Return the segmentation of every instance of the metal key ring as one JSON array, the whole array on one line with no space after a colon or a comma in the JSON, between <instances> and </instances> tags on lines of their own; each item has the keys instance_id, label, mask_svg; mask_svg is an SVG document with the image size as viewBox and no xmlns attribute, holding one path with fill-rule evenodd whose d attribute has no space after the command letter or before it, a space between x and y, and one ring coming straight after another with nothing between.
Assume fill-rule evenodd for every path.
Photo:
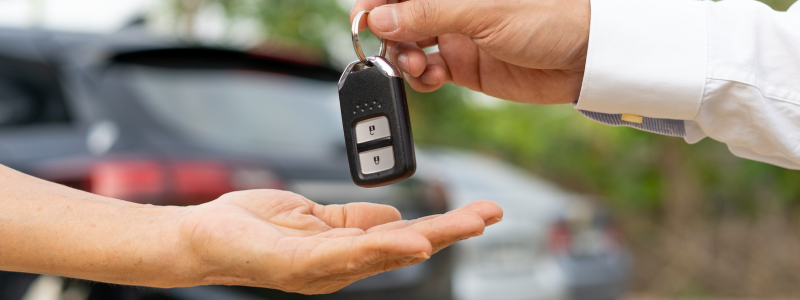
<instances>
[{"instance_id":1,"label":"metal key ring","mask_svg":"<svg viewBox=\"0 0 800 300\"><path fill-rule=\"evenodd\" d=\"M370 10L365 10L358 12L353 21L352 28L352 35L353 45L356 53L360 61L365 64L369 64L367 58L364 54L360 44L359 35L359 27L362 16L369 14ZM379 57L385 57L387 50L387 42L384 38L380 38L380 44Z\"/></svg>"}]
</instances>

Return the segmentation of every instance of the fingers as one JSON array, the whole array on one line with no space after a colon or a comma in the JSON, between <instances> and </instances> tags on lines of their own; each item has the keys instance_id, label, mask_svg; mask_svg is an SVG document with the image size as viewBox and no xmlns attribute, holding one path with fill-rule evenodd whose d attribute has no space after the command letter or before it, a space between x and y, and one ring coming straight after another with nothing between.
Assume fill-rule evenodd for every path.
<instances>
[{"instance_id":1,"label":"fingers","mask_svg":"<svg viewBox=\"0 0 800 300\"><path fill-rule=\"evenodd\" d=\"M478 201L469 204L443 215L435 215L409 221L401 221L389 223L369 229L366 233L369 233L401 229L413 231L421 234L427 238L432 245L434 253L458 241L481 235L486 227L497 223L501 221L503 216L503 211L501 207L495 203L490 201Z\"/></svg>"},{"instance_id":2,"label":"fingers","mask_svg":"<svg viewBox=\"0 0 800 300\"><path fill-rule=\"evenodd\" d=\"M371 233L382 232L391 230L395 231L399 231L403 230L416 232L427 238L433 248L433 253L437 252L443 248L461 240L481 235L487 225L487 222L482 215L485 215L492 222L496 223L496 213L478 213L474 210L485 208L495 210L491 205L483 204L479 204L460 211L453 211L443 215L429 216L424 218L411 221L400 221L387 224L369 229L366 233Z\"/></svg>"},{"instance_id":3,"label":"fingers","mask_svg":"<svg viewBox=\"0 0 800 300\"><path fill-rule=\"evenodd\" d=\"M427 54L421 49L421 46L433 45L438 42L438 38L433 38L416 43L400 42L390 49L389 53L390 58L405 75L406 79L414 90L421 92L430 92L438 89L443 85L453 81L447 63L441 53L438 52Z\"/></svg>"},{"instance_id":4,"label":"fingers","mask_svg":"<svg viewBox=\"0 0 800 300\"><path fill-rule=\"evenodd\" d=\"M357 0L350 14L350 19L352 24L353 19L358 12L364 10L368 10L370 11L379 6L396 3L400 1L397 0Z\"/></svg>"},{"instance_id":5,"label":"fingers","mask_svg":"<svg viewBox=\"0 0 800 300\"><path fill-rule=\"evenodd\" d=\"M416 77L409 73L407 73L406 79L411 87L415 90L421 92L431 92L441 88L441 86L452 81L451 76L448 72L447 64L439 52L434 53L427 54L427 64L422 74Z\"/></svg>"},{"instance_id":6,"label":"fingers","mask_svg":"<svg viewBox=\"0 0 800 300\"><path fill-rule=\"evenodd\" d=\"M427 55L417 44L405 42L400 42L390 49L389 54L390 58L400 70L414 77L418 77L422 75L423 71L426 69L428 60Z\"/></svg>"},{"instance_id":7,"label":"fingers","mask_svg":"<svg viewBox=\"0 0 800 300\"><path fill-rule=\"evenodd\" d=\"M433 248L433 254L444 248L458 241L482 235L486 226L484 221L480 217L474 213L466 212L456 212L458 213L447 214L437 218L417 223L405 228L404 230L416 232L426 237L430 242Z\"/></svg>"},{"instance_id":8,"label":"fingers","mask_svg":"<svg viewBox=\"0 0 800 300\"><path fill-rule=\"evenodd\" d=\"M367 230L367 233L394 230L407 228L418 223L436 219L448 215L462 213L472 213L476 215L483 221L485 226L490 226L499 222L502 221L503 211L501 207L494 202L482 200L471 203L455 210L451 211L444 215L433 215L413 220L404 220L388 223L371 228Z\"/></svg>"},{"instance_id":9,"label":"fingers","mask_svg":"<svg viewBox=\"0 0 800 300\"><path fill-rule=\"evenodd\" d=\"M469 37L458 34L447 34L438 38L442 59L445 63L441 64L445 67L452 82L459 86L463 86L475 91L483 91L483 83L492 80L489 78L481 78L482 70L486 68L487 64L490 60Z\"/></svg>"},{"instance_id":10,"label":"fingers","mask_svg":"<svg viewBox=\"0 0 800 300\"><path fill-rule=\"evenodd\" d=\"M389 223L377 226L371 228L366 232L369 233L387 231L407 228L412 225L417 223L422 222L440 217L442 215L433 215L411 220L403 220Z\"/></svg>"},{"instance_id":11,"label":"fingers","mask_svg":"<svg viewBox=\"0 0 800 300\"><path fill-rule=\"evenodd\" d=\"M410 86L415 90L421 92L433 92L445 84L456 81L456 84L478 91L482 91L479 73L479 64L477 47L469 37L478 36L488 28L493 28L496 18L507 12L508 5L492 10L487 9L487 5L499 6L493 1L461 0L413 0L392 4L384 0L359 0L354 7L351 18L359 11L372 9L367 19L370 30L377 35L392 41L401 41L393 46L389 56L405 74ZM458 48L450 46L447 59L440 53L425 54L422 48L439 44L445 38Z\"/></svg>"},{"instance_id":12,"label":"fingers","mask_svg":"<svg viewBox=\"0 0 800 300\"><path fill-rule=\"evenodd\" d=\"M402 225L410 225L401 230L395 230L390 232L398 232L403 231L416 232L424 236L428 239L432 247L432 253L436 253L441 250L461 240L482 235L486 225L482 218L477 214L473 212L452 212L444 215L431 216L413 221L409 221ZM418 257L411 259L404 259L386 260L382 263L373 265L367 272L383 272L392 270L419 263L427 259L427 257ZM389 228L388 223L384 229Z\"/></svg>"},{"instance_id":13,"label":"fingers","mask_svg":"<svg viewBox=\"0 0 800 300\"><path fill-rule=\"evenodd\" d=\"M311 214L324 222L330 226L336 228L356 228L364 230L383 224L401 220L401 213L395 208L390 206L370 203L349 203L345 205L320 205L308 200L307 200L311 208Z\"/></svg>"},{"instance_id":14,"label":"fingers","mask_svg":"<svg viewBox=\"0 0 800 300\"><path fill-rule=\"evenodd\" d=\"M389 5L387 1L373 0L361 0L356 3L352 15L361 10L371 10L368 21L370 30L378 36L396 41L413 42L420 41L447 33L460 33L470 35L478 33L476 29L488 26L492 20L487 18L498 14L487 14L485 6L494 1L466 0L418 0L406 1Z\"/></svg>"},{"instance_id":15,"label":"fingers","mask_svg":"<svg viewBox=\"0 0 800 300\"><path fill-rule=\"evenodd\" d=\"M343 281L342 286L357 279L420 262L426 260L434 253L460 240L481 235L488 224L499 220L502 216L502 210L498 205L488 201L478 201L443 215L431 216L411 221L397 221L374 227L366 231L356 228L338 228L307 238L299 238L311 242L304 248L310 250L297 257L301 261L298 268L304 270L313 270L315 277L335 276ZM325 209L345 210L328 205ZM360 204L356 208L364 207L371 211L370 207ZM300 241L297 239L289 238L284 240ZM323 215L324 209L317 208Z\"/></svg>"},{"instance_id":16,"label":"fingers","mask_svg":"<svg viewBox=\"0 0 800 300\"><path fill-rule=\"evenodd\" d=\"M448 213L459 213L468 212L477 214L485 222L486 226L489 226L497 223L501 221L503 216L503 211L501 207L497 204L493 202L483 200L479 201L473 202L455 210Z\"/></svg>"},{"instance_id":17,"label":"fingers","mask_svg":"<svg viewBox=\"0 0 800 300\"><path fill-rule=\"evenodd\" d=\"M383 261L400 259L409 261L418 258L426 259L430 257L433 249L427 238L420 234L412 231L397 230L397 231L378 232L357 236L332 239L319 244L310 255L310 268L321 270L331 274L350 273L357 273Z\"/></svg>"}]
</instances>

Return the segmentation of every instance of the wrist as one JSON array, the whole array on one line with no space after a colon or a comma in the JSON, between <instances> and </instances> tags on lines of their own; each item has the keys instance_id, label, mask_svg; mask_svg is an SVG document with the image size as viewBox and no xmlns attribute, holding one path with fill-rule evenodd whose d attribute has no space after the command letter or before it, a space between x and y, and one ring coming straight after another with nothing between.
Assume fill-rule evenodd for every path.
<instances>
[{"instance_id":1,"label":"wrist","mask_svg":"<svg viewBox=\"0 0 800 300\"><path fill-rule=\"evenodd\" d=\"M230 284L221 274L226 272L220 270L225 268L216 264L216 260L209 257L210 253L216 253L212 246L208 244L208 240L197 236L202 236L204 231L203 226L203 215L207 213L204 208L205 204L200 206L176 207L180 209L174 213L176 225L174 226L177 236L173 254L175 264L174 266L179 273L174 276L181 279L176 282L181 286L188 286Z\"/></svg>"},{"instance_id":2,"label":"wrist","mask_svg":"<svg viewBox=\"0 0 800 300\"><path fill-rule=\"evenodd\" d=\"M238 273L243 270L242 266L249 263L248 259L241 260L239 259L248 256L241 251L231 250L236 247L234 242L225 240L226 238L241 235L241 232L234 232L226 228L226 224L218 222L222 213L208 203L203 205L186 207L181 207L182 211L176 212L176 216L178 241L174 246L175 251L171 254L175 263L174 267L178 274L174 274L177 286L220 285L253 285L249 277ZM215 216L209 219L210 214ZM220 236L215 236L216 232Z\"/></svg>"},{"instance_id":3,"label":"wrist","mask_svg":"<svg viewBox=\"0 0 800 300\"><path fill-rule=\"evenodd\" d=\"M137 231L145 235L138 238L140 240L139 245L145 247L136 252L143 254L137 258L143 272L151 274L140 277L145 281L141 285L163 288L182 287L198 285L200 281L198 269L200 265L197 258L190 249L190 240L183 231L187 219L193 207L160 206L146 205L134 205L125 208L125 213L139 216L143 227L148 229L137 228ZM151 262L145 265L143 261ZM135 259L134 265L138 264Z\"/></svg>"}]
</instances>

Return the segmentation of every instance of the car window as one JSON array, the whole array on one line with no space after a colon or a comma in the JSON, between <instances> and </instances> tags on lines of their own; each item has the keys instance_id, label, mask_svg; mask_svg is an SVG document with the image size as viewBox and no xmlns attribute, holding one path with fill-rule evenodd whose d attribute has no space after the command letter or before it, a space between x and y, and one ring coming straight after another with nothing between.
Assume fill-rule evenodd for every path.
<instances>
[{"instance_id":1,"label":"car window","mask_svg":"<svg viewBox=\"0 0 800 300\"><path fill-rule=\"evenodd\" d=\"M67 123L70 119L56 76L55 70L43 64L22 61L0 56L0 129L6 128L55 123Z\"/></svg>"},{"instance_id":2,"label":"car window","mask_svg":"<svg viewBox=\"0 0 800 300\"><path fill-rule=\"evenodd\" d=\"M264 153L288 152L292 154L319 155L329 151L342 143L341 117L339 112L336 82L321 81L293 76L262 72L239 70L201 70L167 69L137 66L126 66L132 88L146 108L160 121L180 131L190 138L207 145L237 151Z\"/></svg>"}]
</instances>

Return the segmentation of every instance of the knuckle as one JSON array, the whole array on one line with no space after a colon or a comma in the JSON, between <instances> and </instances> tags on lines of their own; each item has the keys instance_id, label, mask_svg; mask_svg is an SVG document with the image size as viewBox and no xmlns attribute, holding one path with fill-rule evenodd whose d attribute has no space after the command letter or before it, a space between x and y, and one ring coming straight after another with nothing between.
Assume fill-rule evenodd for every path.
<instances>
[{"instance_id":1,"label":"knuckle","mask_svg":"<svg viewBox=\"0 0 800 300\"><path fill-rule=\"evenodd\" d=\"M357 251L362 254L353 257L353 258L348 260L342 267L340 271L344 274L354 275L363 272L365 268L371 265L371 261L375 260L375 254L371 253L368 251Z\"/></svg>"},{"instance_id":2,"label":"knuckle","mask_svg":"<svg viewBox=\"0 0 800 300\"><path fill-rule=\"evenodd\" d=\"M343 270L345 274L355 273L360 271L363 269L363 265L361 262L353 261L349 261L345 266L344 270Z\"/></svg>"},{"instance_id":3,"label":"knuckle","mask_svg":"<svg viewBox=\"0 0 800 300\"><path fill-rule=\"evenodd\" d=\"M399 260L389 260L381 264L379 268L380 272L386 272L402 268L411 265L410 262L402 262Z\"/></svg>"},{"instance_id":4,"label":"knuckle","mask_svg":"<svg viewBox=\"0 0 800 300\"><path fill-rule=\"evenodd\" d=\"M490 26L479 26L474 34L475 40L482 48L489 49L496 51L500 51L507 46L509 39L513 34L509 35L509 33L514 32L513 28L509 28L512 24L512 22L506 21L502 21Z\"/></svg>"},{"instance_id":5,"label":"knuckle","mask_svg":"<svg viewBox=\"0 0 800 300\"><path fill-rule=\"evenodd\" d=\"M440 5L438 1L434 0L420 0L418 1L413 1L412 10L411 8L412 19L414 22L414 29L421 28L429 28L434 25L437 20L438 12Z\"/></svg>"}]
</instances>

